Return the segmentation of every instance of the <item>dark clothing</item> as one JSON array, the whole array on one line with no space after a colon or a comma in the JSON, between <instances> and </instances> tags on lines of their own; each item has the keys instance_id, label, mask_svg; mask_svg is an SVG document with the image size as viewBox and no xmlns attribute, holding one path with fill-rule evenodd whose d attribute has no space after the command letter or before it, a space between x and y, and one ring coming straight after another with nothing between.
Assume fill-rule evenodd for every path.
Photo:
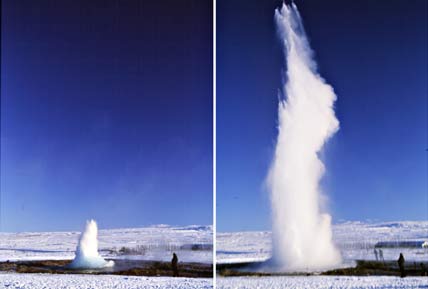
<instances>
[{"instance_id":1,"label":"dark clothing","mask_svg":"<svg viewBox=\"0 0 428 289\"><path fill-rule=\"evenodd\" d=\"M173 277L177 277L179 276L178 271L178 258L176 254L174 253L173 252L173 257L171 261L172 268L173 272Z\"/></svg>"},{"instance_id":2,"label":"dark clothing","mask_svg":"<svg viewBox=\"0 0 428 289\"><path fill-rule=\"evenodd\" d=\"M379 259L380 261L384 261L383 253L382 249L379 249Z\"/></svg>"},{"instance_id":3,"label":"dark clothing","mask_svg":"<svg viewBox=\"0 0 428 289\"><path fill-rule=\"evenodd\" d=\"M404 266L405 261L404 257L402 253L400 253L399 259L397 261L400 271L400 275L402 279L403 278L406 276Z\"/></svg>"},{"instance_id":4,"label":"dark clothing","mask_svg":"<svg viewBox=\"0 0 428 289\"><path fill-rule=\"evenodd\" d=\"M420 263L421 271L421 276L427 276L427 272L426 267L424 264L425 263Z\"/></svg>"}]
</instances>

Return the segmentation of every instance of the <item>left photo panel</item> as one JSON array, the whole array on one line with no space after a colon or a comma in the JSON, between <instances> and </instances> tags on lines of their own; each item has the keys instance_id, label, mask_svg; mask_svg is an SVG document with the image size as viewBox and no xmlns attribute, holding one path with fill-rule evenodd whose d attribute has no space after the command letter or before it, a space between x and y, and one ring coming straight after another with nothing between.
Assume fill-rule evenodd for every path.
<instances>
[{"instance_id":1,"label":"left photo panel","mask_svg":"<svg viewBox=\"0 0 428 289\"><path fill-rule=\"evenodd\" d=\"M208 0L129 0L57 1L49 0L27 1L3 0L1 18L1 99L0 288L213 288L213 2Z\"/></svg>"}]
</instances>

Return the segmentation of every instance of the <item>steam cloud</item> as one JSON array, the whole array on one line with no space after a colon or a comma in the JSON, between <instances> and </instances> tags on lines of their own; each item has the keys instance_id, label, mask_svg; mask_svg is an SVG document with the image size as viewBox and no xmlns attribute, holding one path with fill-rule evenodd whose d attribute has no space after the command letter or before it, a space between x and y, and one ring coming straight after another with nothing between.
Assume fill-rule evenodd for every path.
<instances>
[{"instance_id":1,"label":"steam cloud","mask_svg":"<svg viewBox=\"0 0 428 289\"><path fill-rule=\"evenodd\" d=\"M71 268L95 268L112 267L115 263L112 261L106 261L99 255L98 251L98 247L97 232L98 234L97 223L93 220L89 220L91 221L87 221L85 230L80 237L79 242L77 246L74 259L70 265Z\"/></svg>"},{"instance_id":2,"label":"steam cloud","mask_svg":"<svg viewBox=\"0 0 428 289\"><path fill-rule=\"evenodd\" d=\"M278 109L279 129L274 159L269 172L268 183L271 194L273 225L273 260L276 266L284 270L319 270L334 266L341 262L340 254L333 244L330 215L322 213L320 204L322 196L319 186L319 182L324 172L325 168L318 155L325 143L339 129L339 123L335 116L333 107L336 97L332 87L318 74L316 65L302 22L300 15L295 4L287 5L283 3L282 8L275 10L275 20L286 59L287 72L284 81L284 89L286 96L286 100L280 100Z\"/></svg>"}]
</instances>

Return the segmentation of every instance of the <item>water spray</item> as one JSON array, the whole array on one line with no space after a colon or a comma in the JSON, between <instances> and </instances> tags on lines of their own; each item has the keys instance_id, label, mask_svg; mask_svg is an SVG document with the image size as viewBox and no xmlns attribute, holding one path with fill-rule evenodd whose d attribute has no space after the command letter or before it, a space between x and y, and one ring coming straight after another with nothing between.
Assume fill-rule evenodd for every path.
<instances>
[{"instance_id":1,"label":"water spray","mask_svg":"<svg viewBox=\"0 0 428 289\"><path fill-rule=\"evenodd\" d=\"M286 71L283 90L285 94L285 99L279 101L278 114L278 135L274 157L268 177L268 183L271 194L272 212L273 247L273 260L277 268L284 270L320 270L336 266L341 262L340 254L334 245L332 238L331 219L330 215L322 211L321 204L322 195L319 185L320 180L324 173L325 168L318 155L327 141L339 129L339 123L334 112L334 104L336 97L332 87L318 74L316 64L303 25L301 17L294 2L289 5L284 3L281 8L275 11L275 20L279 37L286 59Z\"/></svg>"},{"instance_id":2,"label":"water spray","mask_svg":"<svg viewBox=\"0 0 428 289\"><path fill-rule=\"evenodd\" d=\"M83 269L102 268L115 266L113 261L107 261L100 256L98 252L98 247L97 232L98 234L97 223L93 220L89 220L91 221L87 221L85 231L81 234L76 250L74 259L68 267L75 269Z\"/></svg>"}]
</instances>

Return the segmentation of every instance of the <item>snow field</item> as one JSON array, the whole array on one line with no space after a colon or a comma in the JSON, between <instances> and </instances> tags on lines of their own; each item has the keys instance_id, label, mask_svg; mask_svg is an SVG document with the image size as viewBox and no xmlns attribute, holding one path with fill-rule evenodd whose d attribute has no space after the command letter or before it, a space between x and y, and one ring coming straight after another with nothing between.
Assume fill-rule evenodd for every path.
<instances>
[{"instance_id":1,"label":"snow field","mask_svg":"<svg viewBox=\"0 0 428 289\"><path fill-rule=\"evenodd\" d=\"M313 289L396 289L405 289L428 288L428 277L410 277L404 278L384 276L359 277L325 276L285 276L283 277L237 277L217 278L217 289L266 289L304 289L308 288Z\"/></svg>"},{"instance_id":2,"label":"snow field","mask_svg":"<svg viewBox=\"0 0 428 289\"><path fill-rule=\"evenodd\" d=\"M162 277L142 277L128 276L106 275L52 274L27 274L5 273L0 273L0 288L15 289L51 289L96 289L100 288L107 289L136 289L157 288L174 289L213 288L211 279L182 278Z\"/></svg>"}]
</instances>

